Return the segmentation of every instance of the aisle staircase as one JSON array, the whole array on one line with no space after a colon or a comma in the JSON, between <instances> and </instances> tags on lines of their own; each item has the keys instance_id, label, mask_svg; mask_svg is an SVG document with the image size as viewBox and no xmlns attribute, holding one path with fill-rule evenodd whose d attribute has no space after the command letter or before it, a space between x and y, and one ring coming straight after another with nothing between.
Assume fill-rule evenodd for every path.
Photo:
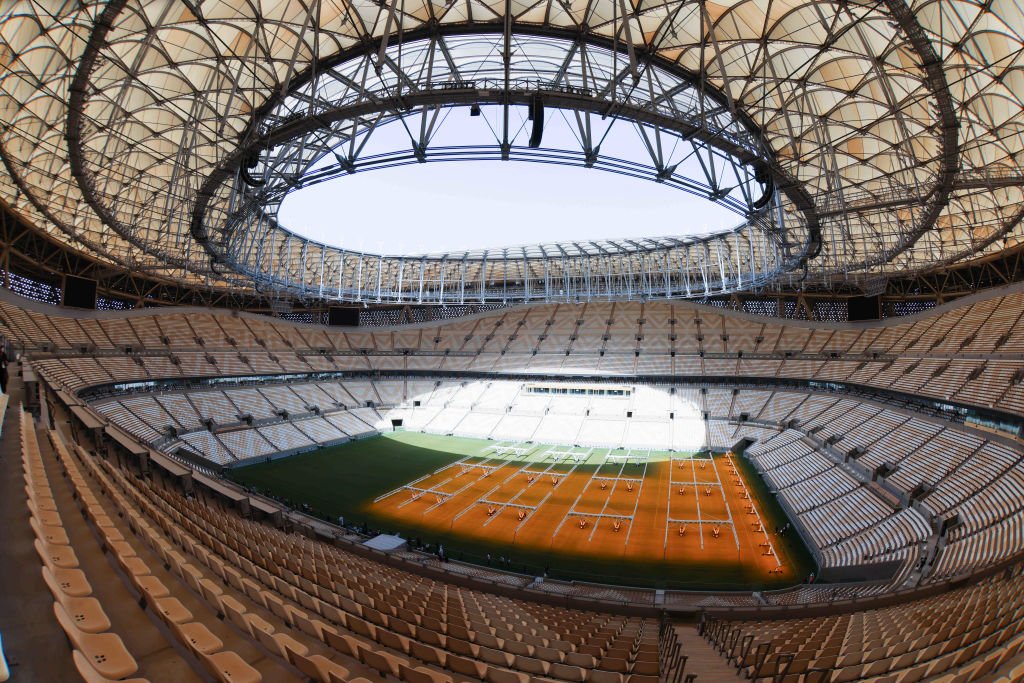
<instances>
[{"instance_id":1,"label":"aisle staircase","mask_svg":"<svg viewBox=\"0 0 1024 683\"><path fill-rule=\"evenodd\" d=\"M661 680L665 683L722 683L738 679L738 670L724 659L710 643L699 634L695 626L686 624L666 624L662 626L661 643L662 671Z\"/></svg>"}]
</instances>

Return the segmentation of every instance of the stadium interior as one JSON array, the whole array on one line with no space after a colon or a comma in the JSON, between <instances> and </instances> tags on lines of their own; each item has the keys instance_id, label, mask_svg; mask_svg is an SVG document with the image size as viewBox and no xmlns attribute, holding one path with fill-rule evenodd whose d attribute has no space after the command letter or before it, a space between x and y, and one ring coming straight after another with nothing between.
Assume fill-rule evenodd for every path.
<instances>
[{"instance_id":1,"label":"stadium interior","mask_svg":"<svg viewBox=\"0 0 1024 683\"><path fill-rule=\"evenodd\" d=\"M29 2L0 2L0 524L0 682L407 683L717 683L742 679L778 683L1021 683L1024 668L1024 10L1007 0L694 0L437 0L137 0ZM642 236L561 240L553 218L521 196L513 219L553 238L519 245L481 215L475 248L407 252L388 236L378 253L351 246L405 222L429 245L458 196L428 183L433 171L454 164L570 168L585 199L588 173L623 180L611 220ZM332 229L320 237L290 223L283 205L301 203L304 190L327 183L421 166L432 206L341 192L324 213ZM733 221L723 228L644 223L629 184L640 179L713 206ZM359 202L377 218L349 220Z\"/></svg>"}]
</instances>

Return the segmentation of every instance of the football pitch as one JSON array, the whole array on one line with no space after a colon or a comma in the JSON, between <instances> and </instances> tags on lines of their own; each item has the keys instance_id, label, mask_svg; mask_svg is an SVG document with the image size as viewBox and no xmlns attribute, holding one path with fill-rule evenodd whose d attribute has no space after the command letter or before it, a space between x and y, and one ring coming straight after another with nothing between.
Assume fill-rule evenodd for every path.
<instances>
[{"instance_id":1,"label":"football pitch","mask_svg":"<svg viewBox=\"0 0 1024 683\"><path fill-rule=\"evenodd\" d=\"M773 531L788 520L755 471L742 458L734 455L574 447L551 444L515 443L408 432L396 432L270 462L231 470L230 477L298 508L305 505L322 518L394 534L434 547L443 543L449 558L555 578L670 588L711 589L767 589L796 584L814 568L809 554L794 531L781 537Z\"/></svg>"}]
</instances>

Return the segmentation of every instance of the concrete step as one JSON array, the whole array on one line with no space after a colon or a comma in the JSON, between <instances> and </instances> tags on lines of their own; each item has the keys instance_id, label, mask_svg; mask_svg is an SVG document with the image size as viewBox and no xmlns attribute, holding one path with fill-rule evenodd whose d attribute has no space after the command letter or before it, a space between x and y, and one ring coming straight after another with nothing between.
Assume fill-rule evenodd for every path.
<instances>
[{"instance_id":1,"label":"concrete step","mask_svg":"<svg viewBox=\"0 0 1024 683\"><path fill-rule=\"evenodd\" d=\"M675 672L670 672L670 677L665 680L671 683L675 680L683 681L686 675L697 674L696 683L715 683L732 681L739 677L738 670L733 666L706 640L699 634L695 626L687 625L674 625L680 646L680 654L687 657L683 675L676 679Z\"/></svg>"}]
</instances>

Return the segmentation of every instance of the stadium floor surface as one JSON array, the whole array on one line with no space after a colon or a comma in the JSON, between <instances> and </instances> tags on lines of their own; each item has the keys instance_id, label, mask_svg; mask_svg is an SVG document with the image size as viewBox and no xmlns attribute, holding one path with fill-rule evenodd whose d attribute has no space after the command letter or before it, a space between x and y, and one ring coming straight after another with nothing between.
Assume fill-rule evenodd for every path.
<instances>
[{"instance_id":1,"label":"stadium floor surface","mask_svg":"<svg viewBox=\"0 0 1024 683\"><path fill-rule=\"evenodd\" d=\"M774 531L786 518L755 472L740 458L735 458L735 471L729 457L641 451L626 459L626 451L529 444L526 452L495 453L502 442L400 432L289 458L235 469L230 476L295 505L306 503L318 514L334 521L341 514L348 522L392 532L430 544L444 543L448 557L554 577L671 588L760 589L796 584L811 568L810 558L794 532L780 538ZM775 554L764 555L765 543L770 543Z\"/></svg>"}]
</instances>

